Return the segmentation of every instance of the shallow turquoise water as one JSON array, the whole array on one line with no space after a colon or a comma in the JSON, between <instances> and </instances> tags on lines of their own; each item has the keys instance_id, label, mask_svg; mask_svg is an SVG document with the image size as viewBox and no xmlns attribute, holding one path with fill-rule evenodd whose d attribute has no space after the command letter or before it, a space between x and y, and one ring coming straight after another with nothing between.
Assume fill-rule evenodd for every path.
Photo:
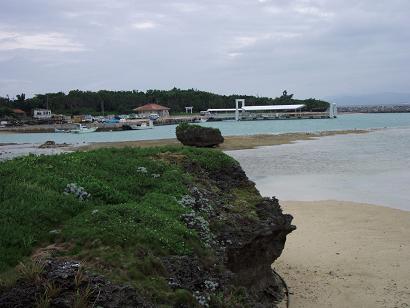
<instances>
[{"instance_id":1,"label":"shallow turquoise water","mask_svg":"<svg viewBox=\"0 0 410 308\"><path fill-rule=\"evenodd\" d=\"M355 114L341 115L336 119L320 119L276 120L254 121L246 121L238 122L232 121L203 123L202 125L206 126L219 128L224 136L235 135L274 134L289 132L311 132L331 130L362 129L389 127L410 127L410 113L403 113L399 114ZM137 131L101 132L86 134L37 133L25 134L0 134L0 143L43 143L48 140L53 140L59 143L65 142L70 143L107 142L160 139L175 137L175 125L168 126L158 126L151 130Z\"/></svg>"},{"instance_id":2,"label":"shallow turquoise water","mask_svg":"<svg viewBox=\"0 0 410 308\"><path fill-rule=\"evenodd\" d=\"M264 147L248 150L231 151L226 152L239 161L247 174L264 196L275 196L281 200L313 201L318 200L340 200L382 205L410 211L410 128L393 128L375 131L365 134L352 134L322 137L315 140L299 141L293 144Z\"/></svg>"}]
</instances>

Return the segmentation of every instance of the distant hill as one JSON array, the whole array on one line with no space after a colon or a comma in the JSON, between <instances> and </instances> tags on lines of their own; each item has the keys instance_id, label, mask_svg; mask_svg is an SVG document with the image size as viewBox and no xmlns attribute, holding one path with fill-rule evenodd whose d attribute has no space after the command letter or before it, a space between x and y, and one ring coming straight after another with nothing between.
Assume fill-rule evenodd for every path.
<instances>
[{"instance_id":1,"label":"distant hill","mask_svg":"<svg viewBox=\"0 0 410 308\"><path fill-rule=\"evenodd\" d=\"M391 93L386 92L386 93L367 94L359 95L332 96L326 98L329 102L335 103L342 106L357 105L385 105L406 104L410 104L410 93Z\"/></svg>"}]
</instances>

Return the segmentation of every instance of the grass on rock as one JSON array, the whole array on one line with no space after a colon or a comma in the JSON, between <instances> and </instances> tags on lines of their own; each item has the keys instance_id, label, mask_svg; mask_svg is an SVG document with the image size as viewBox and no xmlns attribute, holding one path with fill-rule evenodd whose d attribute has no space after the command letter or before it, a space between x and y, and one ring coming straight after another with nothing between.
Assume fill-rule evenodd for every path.
<instances>
[{"instance_id":1,"label":"grass on rock","mask_svg":"<svg viewBox=\"0 0 410 308\"><path fill-rule=\"evenodd\" d=\"M173 147L108 149L51 156L36 156L32 155L0 163L0 273L10 273L11 269L32 254L34 248L42 247L55 242L70 242L74 248L67 253L91 262L98 260L96 267L100 267L108 274L112 268L112 277L118 280L137 281L136 287L148 295L158 294L158 290L170 291L166 281L162 276L163 270L158 257L168 255L185 255L189 254L206 255L206 249L200 241L198 235L181 221L180 216L189 211L176 202L187 193L187 185L192 179L192 175L185 172L181 167L180 163L187 159L210 171L216 170L236 163L233 159L217 150L209 149L199 149L175 146ZM64 193L67 185L73 183L82 188L92 196L82 201L73 193ZM175 302L188 295L181 291L173 294ZM178 157L179 162L163 158L168 156Z\"/></svg>"}]
</instances>

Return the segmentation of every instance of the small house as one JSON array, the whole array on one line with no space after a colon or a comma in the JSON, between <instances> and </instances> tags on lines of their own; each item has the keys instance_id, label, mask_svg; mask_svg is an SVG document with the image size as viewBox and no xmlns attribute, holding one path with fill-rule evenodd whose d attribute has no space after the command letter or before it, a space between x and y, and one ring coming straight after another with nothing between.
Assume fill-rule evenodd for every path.
<instances>
[{"instance_id":1,"label":"small house","mask_svg":"<svg viewBox=\"0 0 410 308\"><path fill-rule=\"evenodd\" d=\"M23 118L26 117L26 113L23 110L19 109L12 109L13 114L17 117L19 118Z\"/></svg>"},{"instance_id":2,"label":"small house","mask_svg":"<svg viewBox=\"0 0 410 308\"><path fill-rule=\"evenodd\" d=\"M156 104L152 103L153 104L147 104L137 108L133 109L140 117L148 117L153 114L156 114L161 117L168 117L170 108Z\"/></svg>"},{"instance_id":3,"label":"small house","mask_svg":"<svg viewBox=\"0 0 410 308\"><path fill-rule=\"evenodd\" d=\"M51 112L51 110L47 109L34 109L33 112L33 118L36 119L42 120L51 119L52 115Z\"/></svg>"}]
</instances>

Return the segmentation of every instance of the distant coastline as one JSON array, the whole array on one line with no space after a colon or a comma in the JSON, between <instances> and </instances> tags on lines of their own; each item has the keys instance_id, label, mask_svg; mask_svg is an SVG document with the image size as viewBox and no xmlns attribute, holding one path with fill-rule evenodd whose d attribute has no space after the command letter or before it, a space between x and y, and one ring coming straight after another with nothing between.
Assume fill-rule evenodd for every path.
<instances>
[{"instance_id":1,"label":"distant coastline","mask_svg":"<svg viewBox=\"0 0 410 308\"><path fill-rule=\"evenodd\" d=\"M342 105L338 106L338 112L341 113L410 113L410 104L404 104L386 105L380 104L382 105L362 105L348 106L344 106Z\"/></svg>"}]
</instances>

